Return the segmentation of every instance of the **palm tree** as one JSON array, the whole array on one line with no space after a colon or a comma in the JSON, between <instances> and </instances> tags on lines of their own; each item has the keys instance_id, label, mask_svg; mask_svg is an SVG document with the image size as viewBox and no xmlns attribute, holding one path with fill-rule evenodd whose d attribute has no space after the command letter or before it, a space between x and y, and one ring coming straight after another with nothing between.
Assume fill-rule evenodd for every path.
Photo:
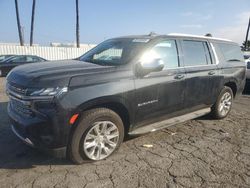
<instances>
[{"instance_id":1,"label":"palm tree","mask_svg":"<svg viewBox=\"0 0 250 188\"><path fill-rule=\"evenodd\" d=\"M249 18L248 27L247 28L246 37L244 45L245 49L246 52L248 48L249 50L250 46L248 44L248 38L250 26L250 16Z\"/></svg>"},{"instance_id":2,"label":"palm tree","mask_svg":"<svg viewBox=\"0 0 250 188\"><path fill-rule=\"evenodd\" d=\"M22 31L21 30L21 26L19 16L18 4L17 0L15 0L15 4L16 14L17 24L19 36L20 45L23 46L24 45Z\"/></svg>"},{"instance_id":3,"label":"palm tree","mask_svg":"<svg viewBox=\"0 0 250 188\"><path fill-rule=\"evenodd\" d=\"M33 0L32 11L31 23L30 38L30 46L34 45L33 44L33 37L34 23L35 9L36 0Z\"/></svg>"},{"instance_id":4,"label":"palm tree","mask_svg":"<svg viewBox=\"0 0 250 188\"><path fill-rule=\"evenodd\" d=\"M76 0L76 36L77 48L81 47L80 46L80 42L79 29L79 7L78 0Z\"/></svg>"}]
</instances>

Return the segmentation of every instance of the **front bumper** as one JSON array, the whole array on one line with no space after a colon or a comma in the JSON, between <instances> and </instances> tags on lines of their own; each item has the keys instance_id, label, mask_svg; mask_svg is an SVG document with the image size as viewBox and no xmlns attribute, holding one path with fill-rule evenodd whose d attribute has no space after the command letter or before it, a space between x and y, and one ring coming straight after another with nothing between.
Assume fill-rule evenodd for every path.
<instances>
[{"instance_id":1,"label":"front bumper","mask_svg":"<svg viewBox=\"0 0 250 188\"><path fill-rule=\"evenodd\" d=\"M66 156L66 149L68 148L64 147L60 147L62 148L47 149L49 148L37 148L44 152L48 154L53 156L54 157L61 158L65 158ZM11 128L14 134L21 140L26 144L34 148L35 148L35 146L33 142L28 138L27 137L23 137L15 128L12 124Z\"/></svg>"},{"instance_id":2,"label":"front bumper","mask_svg":"<svg viewBox=\"0 0 250 188\"><path fill-rule=\"evenodd\" d=\"M16 136L28 145L43 151L56 157L66 157L66 148L68 140L68 137L70 130L69 126L66 123L65 119L67 119L63 111L58 110L47 109L47 112L43 113L38 113L32 109L32 116L26 116L23 111L17 112L19 109L19 107L13 105L11 97L8 106L8 113L12 127L11 126L12 130Z\"/></svg>"},{"instance_id":3,"label":"front bumper","mask_svg":"<svg viewBox=\"0 0 250 188\"><path fill-rule=\"evenodd\" d=\"M34 147L34 143L28 138L26 136L26 138L20 135L20 133L18 133L18 132L12 124L11 127L11 128L14 134L25 143L30 146L33 147Z\"/></svg>"}]
</instances>

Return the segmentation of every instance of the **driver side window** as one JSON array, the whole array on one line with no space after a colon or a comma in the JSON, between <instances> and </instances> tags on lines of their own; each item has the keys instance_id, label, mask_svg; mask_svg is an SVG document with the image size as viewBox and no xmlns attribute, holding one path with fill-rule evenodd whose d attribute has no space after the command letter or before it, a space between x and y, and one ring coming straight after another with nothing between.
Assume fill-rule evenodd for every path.
<instances>
[{"instance_id":1,"label":"driver side window","mask_svg":"<svg viewBox=\"0 0 250 188\"><path fill-rule=\"evenodd\" d=\"M157 54L157 57L161 59L163 61L164 65L164 69L170 69L179 67L178 53L177 48L176 41L174 40L166 40L161 42L160 42L154 46L151 50L154 54Z\"/></svg>"}]
</instances>

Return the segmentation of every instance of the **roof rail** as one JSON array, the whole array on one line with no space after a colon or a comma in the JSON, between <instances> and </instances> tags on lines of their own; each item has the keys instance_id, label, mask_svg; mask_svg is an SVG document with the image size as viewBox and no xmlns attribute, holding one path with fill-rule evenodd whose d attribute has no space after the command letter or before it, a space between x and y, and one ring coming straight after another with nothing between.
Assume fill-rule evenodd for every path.
<instances>
[{"instance_id":1,"label":"roof rail","mask_svg":"<svg viewBox=\"0 0 250 188\"><path fill-rule=\"evenodd\" d=\"M171 33L167 35L171 36L175 36L190 37L196 38L211 39L219 40L223 41L232 42L232 40L225 39L221 38L217 38L208 36L194 35L189 34L175 33Z\"/></svg>"}]
</instances>

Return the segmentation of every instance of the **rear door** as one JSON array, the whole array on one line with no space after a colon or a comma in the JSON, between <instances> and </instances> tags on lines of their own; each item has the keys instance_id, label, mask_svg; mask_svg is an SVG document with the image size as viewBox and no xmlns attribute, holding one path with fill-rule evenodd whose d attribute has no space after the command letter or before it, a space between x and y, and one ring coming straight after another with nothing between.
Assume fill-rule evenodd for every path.
<instances>
[{"instance_id":1,"label":"rear door","mask_svg":"<svg viewBox=\"0 0 250 188\"><path fill-rule=\"evenodd\" d=\"M177 45L177 41L174 39L164 39L159 41L148 51L146 55L144 54L145 57L149 57L149 55L155 55L163 61L164 65L164 69L159 72L152 72L144 77L142 78L138 78L135 80L136 92L136 99L137 109L136 118L137 126L139 126L159 121L166 118L166 116L170 115L180 110L184 107L184 103L185 77L185 71L181 64L179 60L179 55Z\"/></svg>"},{"instance_id":2,"label":"rear door","mask_svg":"<svg viewBox=\"0 0 250 188\"><path fill-rule=\"evenodd\" d=\"M213 90L216 90L216 84L213 79L217 77L218 73L217 66L214 62L213 55L209 43L205 40L181 40L182 52L183 56L182 56L186 72L186 82L187 86L185 92L185 108L192 110L203 108L214 103Z\"/></svg>"}]
</instances>

